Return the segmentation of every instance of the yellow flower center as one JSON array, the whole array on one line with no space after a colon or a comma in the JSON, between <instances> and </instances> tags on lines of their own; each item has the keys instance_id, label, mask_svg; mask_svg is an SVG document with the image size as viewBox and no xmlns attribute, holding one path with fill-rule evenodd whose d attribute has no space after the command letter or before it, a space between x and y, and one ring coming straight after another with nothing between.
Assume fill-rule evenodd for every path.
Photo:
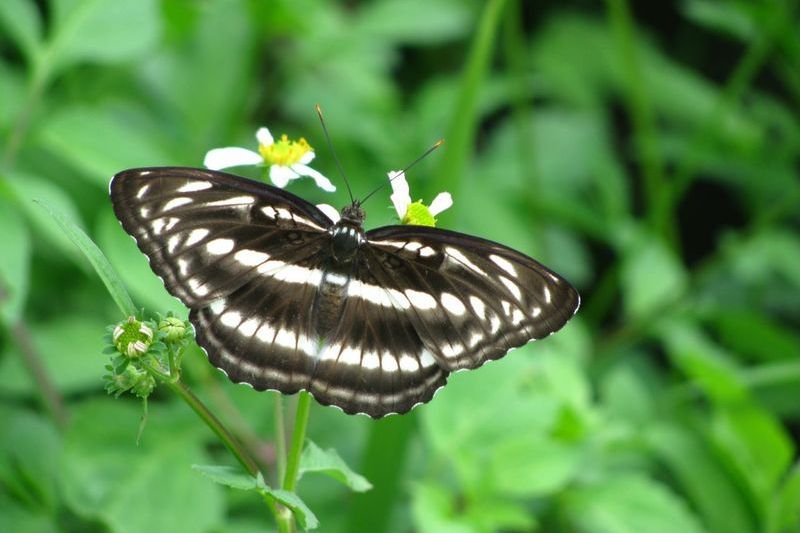
<instances>
[{"instance_id":1,"label":"yellow flower center","mask_svg":"<svg viewBox=\"0 0 800 533\"><path fill-rule=\"evenodd\" d=\"M402 224L411 225L417 225L433 227L435 226L436 220L430 212L429 208L423 204L421 200L411 203L408 207L405 215L401 221Z\"/></svg>"},{"instance_id":2,"label":"yellow flower center","mask_svg":"<svg viewBox=\"0 0 800 533\"><path fill-rule=\"evenodd\" d=\"M286 134L282 134L281 138L269 146L259 145L259 153L268 165L290 166L299 162L306 153L312 151L311 147L305 139L301 138L297 141L289 140Z\"/></svg>"}]
</instances>

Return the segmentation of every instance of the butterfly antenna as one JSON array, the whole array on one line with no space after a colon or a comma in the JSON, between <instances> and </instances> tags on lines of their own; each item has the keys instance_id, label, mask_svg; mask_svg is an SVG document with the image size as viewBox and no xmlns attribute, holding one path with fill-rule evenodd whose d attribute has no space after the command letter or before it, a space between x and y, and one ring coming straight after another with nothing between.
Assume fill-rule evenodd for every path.
<instances>
[{"instance_id":1,"label":"butterfly antenna","mask_svg":"<svg viewBox=\"0 0 800 533\"><path fill-rule=\"evenodd\" d=\"M362 206L366 201L366 200L389 184L398 177L405 174L409 170L439 147L444 143L444 139L440 139L435 143L420 156L401 171L393 176L386 182L381 185L368 194L361 202Z\"/></svg>"},{"instance_id":2,"label":"butterfly antenna","mask_svg":"<svg viewBox=\"0 0 800 533\"><path fill-rule=\"evenodd\" d=\"M351 203L355 203L355 201L347 178L342 166L334 149L325 123L320 105L316 103L315 108L318 115L329 150L332 154L339 173L342 177L347 188Z\"/></svg>"}]
</instances>

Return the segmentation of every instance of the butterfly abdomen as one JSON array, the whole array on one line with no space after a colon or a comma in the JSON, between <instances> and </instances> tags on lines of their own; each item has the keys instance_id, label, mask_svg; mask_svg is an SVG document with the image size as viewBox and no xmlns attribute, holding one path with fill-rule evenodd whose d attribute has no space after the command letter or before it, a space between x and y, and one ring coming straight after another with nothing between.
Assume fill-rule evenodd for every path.
<instances>
[{"instance_id":1,"label":"butterfly abdomen","mask_svg":"<svg viewBox=\"0 0 800 533\"><path fill-rule=\"evenodd\" d=\"M316 332L320 339L326 339L335 329L339 322L349 280L349 275L340 268L332 268L324 272L314 303L312 318Z\"/></svg>"}]
</instances>

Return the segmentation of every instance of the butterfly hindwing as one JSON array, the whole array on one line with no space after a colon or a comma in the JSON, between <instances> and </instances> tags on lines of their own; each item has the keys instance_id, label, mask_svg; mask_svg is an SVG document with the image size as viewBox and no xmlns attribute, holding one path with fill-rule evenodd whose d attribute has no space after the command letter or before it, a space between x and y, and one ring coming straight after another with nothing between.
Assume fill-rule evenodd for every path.
<instances>
[{"instance_id":1,"label":"butterfly hindwing","mask_svg":"<svg viewBox=\"0 0 800 533\"><path fill-rule=\"evenodd\" d=\"M369 255L373 269L381 283L396 289L418 334L442 367L450 371L478 367L488 360L500 358L510 350L531 340L545 337L561 328L579 307L579 294L562 278L531 258L498 243L446 230L417 226L389 226L370 231L366 234L370 247Z\"/></svg>"},{"instance_id":2,"label":"butterfly hindwing","mask_svg":"<svg viewBox=\"0 0 800 533\"><path fill-rule=\"evenodd\" d=\"M421 340L404 308L399 305L389 290L379 286L363 262L359 261L354 265L354 269L346 284L345 291L346 297L339 320L320 353L310 390L321 403L338 405L347 413L362 412L376 418L391 413L405 413L417 404L429 401L437 390L445 385L448 372L441 368Z\"/></svg>"}]
</instances>

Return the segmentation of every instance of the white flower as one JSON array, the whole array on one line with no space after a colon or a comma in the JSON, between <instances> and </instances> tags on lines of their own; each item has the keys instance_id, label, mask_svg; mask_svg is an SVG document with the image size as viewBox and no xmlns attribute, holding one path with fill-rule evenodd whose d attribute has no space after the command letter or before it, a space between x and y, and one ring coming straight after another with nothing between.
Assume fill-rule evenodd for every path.
<instances>
[{"instance_id":1,"label":"white flower","mask_svg":"<svg viewBox=\"0 0 800 533\"><path fill-rule=\"evenodd\" d=\"M304 138L294 141L289 140L285 134L276 142L267 128L263 127L256 132L256 137L259 144L257 152L239 147L229 147L210 150L205 157L203 165L210 169L217 170L236 166L259 165L266 165L270 167L270 179L277 187L284 187L292 180L305 176L313 178L317 186L330 193L337 189L324 175L308 166L315 156L314 151Z\"/></svg>"},{"instance_id":2,"label":"white flower","mask_svg":"<svg viewBox=\"0 0 800 533\"><path fill-rule=\"evenodd\" d=\"M422 201L412 202L409 187L404 174L400 171L390 171L388 175L393 192L390 197L399 218L402 224L434 226L436 221L435 216L453 205L453 201L450 193L444 192L437 195L429 206L425 206Z\"/></svg>"}]
</instances>

